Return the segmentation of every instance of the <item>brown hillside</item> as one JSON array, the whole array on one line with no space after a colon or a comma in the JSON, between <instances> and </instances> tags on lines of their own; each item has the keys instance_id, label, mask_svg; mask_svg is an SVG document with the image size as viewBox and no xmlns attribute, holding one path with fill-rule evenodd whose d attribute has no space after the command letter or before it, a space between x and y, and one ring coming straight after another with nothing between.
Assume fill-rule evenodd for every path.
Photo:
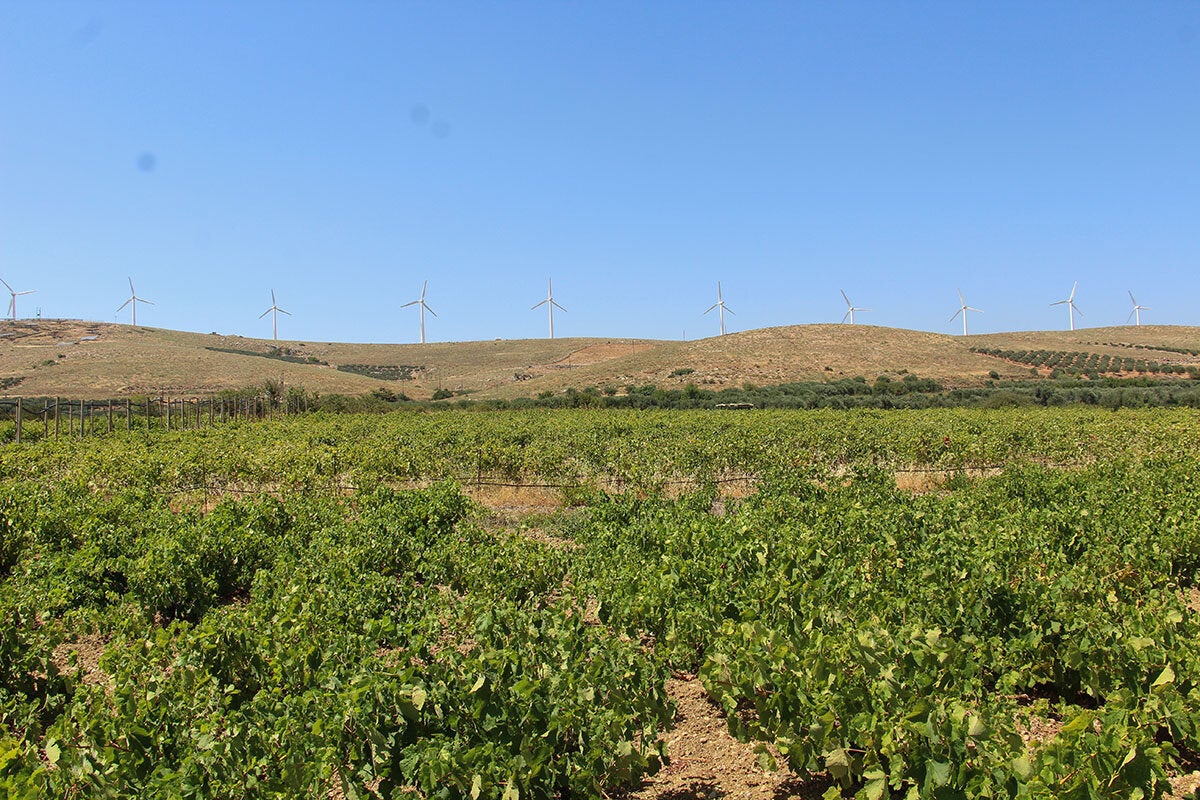
<instances>
[{"instance_id":1,"label":"brown hillside","mask_svg":"<svg viewBox=\"0 0 1200 800\"><path fill-rule=\"evenodd\" d=\"M1200 358L1168 351L1136 349L1133 345L1200 350L1200 329L1171 326L1097 328L1068 332L1021 332L964 337L863 325L819 324L760 329L689 342L624 339L549 339L420 344L351 344L267 340L72 320L0 321L0 377L7 395L93 398L148 393L181 396L254 386L269 378L322 393L362 394L381 387L419 399L429 398L438 388L484 397L514 398L589 386L618 388L627 385L681 386L688 382L715 389L749 382L757 384L910 374L937 379L951 385L979 385L993 370L1005 377L1028 377L1029 367L971 352L971 348L1074 350L1136 357L1168 363L1200 365ZM338 370L349 366L366 374Z\"/></svg>"}]
</instances>

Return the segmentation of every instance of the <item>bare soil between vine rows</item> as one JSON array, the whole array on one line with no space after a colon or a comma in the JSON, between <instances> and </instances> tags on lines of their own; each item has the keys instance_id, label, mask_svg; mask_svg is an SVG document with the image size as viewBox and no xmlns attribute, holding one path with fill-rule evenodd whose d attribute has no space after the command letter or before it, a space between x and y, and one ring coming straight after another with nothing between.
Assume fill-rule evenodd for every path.
<instances>
[{"instance_id":1,"label":"bare soil between vine rows","mask_svg":"<svg viewBox=\"0 0 1200 800\"><path fill-rule=\"evenodd\" d=\"M755 745L738 741L729 733L723 712L708 696L695 676L686 675L669 679L667 689L677 708L674 728L664 735L671 763L658 774L644 781L641 786L623 796L627 800L712 800L717 797L740 800L781 800L785 798L818 798L832 784L823 776L804 781L785 767L775 771L764 770L759 763Z\"/></svg>"}]
</instances>

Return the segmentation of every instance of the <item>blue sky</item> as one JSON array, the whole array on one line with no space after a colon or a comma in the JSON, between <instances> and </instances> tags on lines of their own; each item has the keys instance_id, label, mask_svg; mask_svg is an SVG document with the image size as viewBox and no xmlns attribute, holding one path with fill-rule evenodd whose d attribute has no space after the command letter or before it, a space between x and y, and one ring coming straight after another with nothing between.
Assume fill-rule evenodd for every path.
<instances>
[{"instance_id":1,"label":"blue sky","mask_svg":"<svg viewBox=\"0 0 1200 800\"><path fill-rule=\"evenodd\" d=\"M722 2L37 2L0 2L0 278L37 294L18 298L19 314L114 321L132 278L141 297L140 324L270 337L270 289L293 316L280 318L280 337L305 341L415 341L416 309L400 309L429 280L427 335L433 341L546 336L545 310L531 311L554 279L557 336L697 338L717 333L716 313L702 316L722 282L731 330L842 319L844 289L870 323L955 334L956 288L985 313L970 316L972 333L1067 327L1061 300L1077 279L1081 326L1124 324L1132 288L1148 323L1196 325L1200 267L1200 3Z\"/></svg>"}]
</instances>

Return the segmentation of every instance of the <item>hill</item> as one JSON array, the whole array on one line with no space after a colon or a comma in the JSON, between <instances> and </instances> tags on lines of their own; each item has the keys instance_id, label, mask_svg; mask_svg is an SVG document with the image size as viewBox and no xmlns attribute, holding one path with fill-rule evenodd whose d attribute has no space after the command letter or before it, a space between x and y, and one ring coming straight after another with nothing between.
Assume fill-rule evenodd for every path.
<instances>
[{"instance_id":1,"label":"hill","mask_svg":"<svg viewBox=\"0 0 1200 800\"><path fill-rule=\"evenodd\" d=\"M965 337L863 325L817 324L760 329L695 341L577 338L418 344L369 344L278 341L74 320L0 321L0 386L7 395L95 398L145 394L191 396L257 385L268 379L322 393L362 394L381 388L427 400L439 389L480 398L511 398L575 388L654 384L665 388L692 383L711 388L755 384L912 374L953 385L979 385L993 372L1002 377L1030 377L1031 362L977 351L1023 353L1063 351L1200 368L1200 327L1130 326L1061 331L998 333Z\"/></svg>"}]
</instances>

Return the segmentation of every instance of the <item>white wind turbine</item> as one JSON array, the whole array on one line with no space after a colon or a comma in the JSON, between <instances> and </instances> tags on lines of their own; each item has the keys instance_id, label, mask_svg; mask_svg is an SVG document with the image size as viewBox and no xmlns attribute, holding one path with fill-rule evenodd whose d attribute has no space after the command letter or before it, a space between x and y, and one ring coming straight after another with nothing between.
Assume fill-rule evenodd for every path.
<instances>
[{"instance_id":1,"label":"white wind turbine","mask_svg":"<svg viewBox=\"0 0 1200 800\"><path fill-rule=\"evenodd\" d=\"M1070 295L1065 299L1050 304L1051 306L1056 305L1067 304L1069 312L1070 330L1074 332L1074 314L1078 313L1083 317L1082 313L1074 303L1074 298L1077 287L1077 280L1073 285Z\"/></svg>"},{"instance_id":2,"label":"white wind turbine","mask_svg":"<svg viewBox=\"0 0 1200 800\"><path fill-rule=\"evenodd\" d=\"M724 314L727 312L731 314L735 314L732 309L728 308L723 299L721 285L718 280L718 300L703 313L706 314L717 308L720 321L720 335L725 335L726 331L724 319Z\"/></svg>"},{"instance_id":3,"label":"white wind turbine","mask_svg":"<svg viewBox=\"0 0 1200 800\"><path fill-rule=\"evenodd\" d=\"M1136 318L1136 325L1140 327L1140 310L1150 310L1150 307L1143 306L1138 304L1130 289L1129 291L1129 296L1133 305L1133 309L1127 320L1127 325L1130 318L1131 319Z\"/></svg>"},{"instance_id":4,"label":"white wind turbine","mask_svg":"<svg viewBox=\"0 0 1200 800\"><path fill-rule=\"evenodd\" d=\"M402 305L401 308L404 308L416 305L419 307L420 323L420 343L424 344L426 340L425 337L425 330L424 315L427 310L436 317L437 316L433 309L426 304L425 300L427 285L427 280L423 284L421 295L418 299Z\"/></svg>"},{"instance_id":5,"label":"white wind turbine","mask_svg":"<svg viewBox=\"0 0 1200 800\"><path fill-rule=\"evenodd\" d=\"M128 305L132 305L132 324L136 327L136 308L138 302L149 304L155 304L151 301L137 297L131 278L128 278L131 292L131 296L114 313L118 313Z\"/></svg>"},{"instance_id":6,"label":"white wind turbine","mask_svg":"<svg viewBox=\"0 0 1200 800\"><path fill-rule=\"evenodd\" d=\"M983 310L968 306L965 301L960 288L958 294L960 301L960 307L950 319L949 322L953 322L955 318L961 314L963 323L963 336L968 335L967 322L967 312L972 311L984 314Z\"/></svg>"},{"instance_id":7,"label":"white wind turbine","mask_svg":"<svg viewBox=\"0 0 1200 800\"><path fill-rule=\"evenodd\" d=\"M845 301L848 308L841 321L842 323L846 322L848 317L850 325L855 324L854 317L855 311L864 312L870 312L872 309L854 306L844 291L845 290L840 290L842 296Z\"/></svg>"},{"instance_id":8,"label":"white wind turbine","mask_svg":"<svg viewBox=\"0 0 1200 800\"><path fill-rule=\"evenodd\" d=\"M278 313L290 314L291 313L277 306L277 304L273 289L271 291L272 306L262 313L259 318L260 320L268 314L272 314L273 340L277 340L277 317Z\"/></svg>"},{"instance_id":9,"label":"white wind turbine","mask_svg":"<svg viewBox=\"0 0 1200 800\"><path fill-rule=\"evenodd\" d=\"M552 340L554 337L554 332L553 313L555 306L564 312L568 311L553 299L552 284L552 279L548 279L548 296L530 309L535 310L543 305L548 306L549 316L549 335Z\"/></svg>"},{"instance_id":10,"label":"white wind turbine","mask_svg":"<svg viewBox=\"0 0 1200 800\"><path fill-rule=\"evenodd\" d=\"M35 292L36 290L15 291L7 282L0 278L0 282L7 288L10 293L11 297L8 311L13 321L17 320L16 319L15 300L17 296L27 295Z\"/></svg>"}]
</instances>

